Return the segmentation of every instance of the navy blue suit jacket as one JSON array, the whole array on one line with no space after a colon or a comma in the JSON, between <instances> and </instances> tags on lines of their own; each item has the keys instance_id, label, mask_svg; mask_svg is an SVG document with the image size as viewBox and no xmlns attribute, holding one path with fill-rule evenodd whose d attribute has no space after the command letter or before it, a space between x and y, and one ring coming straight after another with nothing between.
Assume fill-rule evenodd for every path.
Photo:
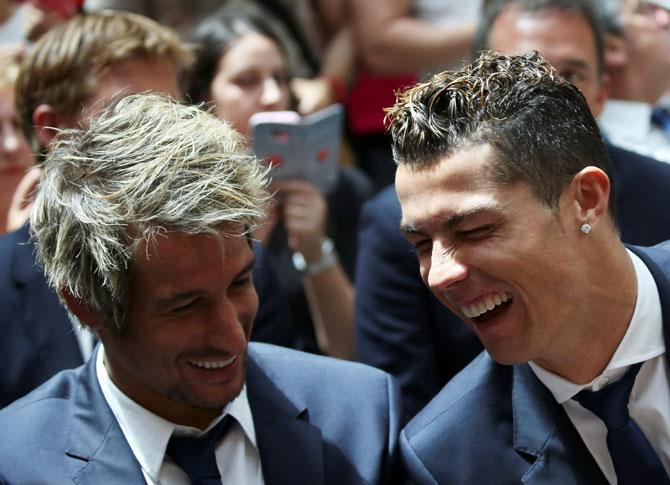
<instances>
[{"instance_id":1,"label":"navy blue suit jacket","mask_svg":"<svg viewBox=\"0 0 670 485\"><path fill-rule=\"evenodd\" d=\"M33 245L29 240L29 227L26 225L19 230L0 237L0 336L0 408L31 391L59 371L76 367L83 363L83 358L67 313L54 292L48 285L42 272L36 265ZM289 313L288 304L266 255L260 244L255 244L256 262L254 269L254 282L261 301L251 339L287 346L297 345L298 335Z\"/></svg>"},{"instance_id":2,"label":"navy blue suit jacket","mask_svg":"<svg viewBox=\"0 0 670 485\"><path fill-rule=\"evenodd\" d=\"M0 237L0 331L4 337L0 339L0 407L4 406L35 388L61 370L80 366L83 359L68 316L54 292L48 286L42 273L35 268L35 257L33 253L33 245L28 242L28 225L19 230Z\"/></svg>"},{"instance_id":3,"label":"navy blue suit jacket","mask_svg":"<svg viewBox=\"0 0 670 485\"><path fill-rule=\"evenodd\" d=\"M287 484L373 484L401 478L395 472L399 426L398 391L391 376L369 367L265 344L252 344L249 348L247 387L265 482L269 485ZM60 373L35 391L0 412L0 483L36 483L131 484L144 483L141 469L100 389L95 372L95 359L90 359L86 366Z\"/></svg>"},{"instance_id":4,"label":"navy blue suit jacket","mask_svg":"<svg viewBox=\"0 0 670 485\"><path fill-rule=\"evenodd\" d=\"M508 366L495 363L485 351L478 358L447 384L444 388L401 432L401 451L411 478L418 484L504 483L567 484L606 484L605 478L561 406L555 400L548 389L540 382L527 364ZM651 271L660 293L666 348L670 348L670 240L653 248L632 247Z\"/></svg>"},{"instance_id":5,"label":"navy blue suit jacket","mask_svg":"<svg viewBox=\"0 0 670 485\"><path fill-rule=\"evenodd\" d=\"M401 386L406 416L411 417L429 401L448 381L480 352L482 348L474 334L455 316L440 304L421 280L414 251L399 233L400 208L394 187L390 186L365 205L362 211L359 228L359 254L357 260L355 314L358 360L385 370L396 376ZM616 209L623 242L647 246L670 238L670 165L609 145L608 150L612 159Z\"/></svg>"}]
</instances>

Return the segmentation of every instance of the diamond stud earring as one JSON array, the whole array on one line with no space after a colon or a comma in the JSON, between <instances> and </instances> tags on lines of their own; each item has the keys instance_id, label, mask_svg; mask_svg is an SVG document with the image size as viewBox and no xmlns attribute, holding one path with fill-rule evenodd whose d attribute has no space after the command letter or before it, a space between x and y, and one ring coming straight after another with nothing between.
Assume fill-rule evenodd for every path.
<instances>
[{"instance_id":1,"label":"diamond stud earring","mask_svg":"<svg viewBox=\"0 0 670 485\"><path fill-rule=\"evenodd\" d=\"M588 234L591 232L592 228L590 224L586 223L584 223L580 228L580 229L584 234Z\"/></svg>"}]
</instances>

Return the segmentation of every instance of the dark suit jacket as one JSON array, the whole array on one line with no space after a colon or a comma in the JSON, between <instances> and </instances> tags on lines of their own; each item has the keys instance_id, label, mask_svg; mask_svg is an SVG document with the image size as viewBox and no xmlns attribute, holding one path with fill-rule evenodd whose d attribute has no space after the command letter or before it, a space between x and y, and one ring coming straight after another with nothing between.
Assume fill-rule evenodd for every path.
<instances>
[{"instance_id":1,"label":"dark suit jacket","mask_svg":"<svg viewBox=\"0 0 670 485\"><path fill-rule=\"evenodd\" d=\"M456 317L443 307L421 281L416 258L411 247L400 235L398 229L401 213L394 187L390 186L363 207L359 228L359 254L357 260L355 313L358 360L383 369L397 377L401 386L406 414L409 418L425 405L450 379L479 353L482 348L473 333ZM670 165L663 163L608 145L612 161L618 219L623 241L631 244L650 245L670 238Z\"/></svg>"},{"instance_id":2,"label":"dark suit jacket","mask_svg":"<svg viewBox=\"0 0 670 485\"><path fill-rule=\"evenodd\" d=\"M80 366L83 359L68 316L55 294L48 286L42 273L35 268L33 245L28 242L28 225L19 230L0 237L0 331L3 336L0 340L0 407L4 406L33 389L61 370Z\"/></svg>"},{"instance_id":3,"label":"dark suit jacket","mask_svg":"<svg viewBox=\"0 0 670 485\"><path fill-rule=\"evenodd\" d=\"M36 265L33 245L29 240L29 227L26 225L19 230L0 237L0 336L0 408L31 391L59 371L76 367L84 362L68 316L53 290L48 285L42 272ZM277 283L277 277L261 246L255 244L256 262L254 269L254 281L259 295L260 307L251 339L287 346L297 345L298 337L290 316L286 299Z\"/></svg>"},{"instance_id":4,"label":"dark suit jacket","mask_svg":"<svg viewBox=\"0 0 670 485\"><path fill-rule=\"evenodd\" d=\"M661 162L609 144L606 145L612 161L615 198L615 204L621 237L625 243L643 246L650 246L666 240L670 239L670 184L670 164Z\"/></svg>"},{"instance_id":5,"label":"dark suit jacket","mask_svg":"<svg viewBox=\"0 0 670 485\"><path fill-rule=\"evenodd\" d=\"M270 345L251 343L247 375L248 395L256 432L265 482L269 485L282 484L382 484L394 471L399 425L398 391L391 377L375 369L358 364L313 355ZM0 483L33 483L132 484L143 483L142 472L120 428L104 398L95 374L95 359L90 359L85 366L59 374L35 391L0 412Z\"/></svg>"},{"instance_id":6,"label":"dark suit jacket","mask_svg":"<svg viewBox=\"0 0 670 485\"><path fill-rule=\"evenodd\" d=\"M485 351L471 364L447 384L443 390L413 419L401 433L402 455L412 479L418 484L478 483L591 484L608 483L563 409L539 380L527 364L511 366L496 364ZM632 248L643 260L651 272L658 287L661 300L666 348L670 348L670 241L653 248Z\"/></svg>"}]
</instances>

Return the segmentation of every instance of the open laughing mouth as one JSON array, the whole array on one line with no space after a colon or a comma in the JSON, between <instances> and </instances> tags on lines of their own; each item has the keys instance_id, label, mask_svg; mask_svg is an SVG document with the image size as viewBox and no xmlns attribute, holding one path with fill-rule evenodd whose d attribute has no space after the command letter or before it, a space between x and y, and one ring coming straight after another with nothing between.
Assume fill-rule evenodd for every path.
<instances>
[{"instance_id":1,"label":"open laughing mouth","mask_svg":"<svg viewBox=\"0 0 670 485\"><path fill-rule=\"evenodd\" d=\"M188 363L193 366L201 369L212 370L219 370L227 367L234 363L237 357L235 354L227 359L223 360L189 360Z\"/></svg>"},{"instance_id":2,"label":"open laughing mouth","mask_svg":"<svg viewBox=\"0 0 670 485\"><path fill-rule=\"evenodd\" d=\"M460 308L463 314L477 323L483 323L500 314L509 307L513 299L512 295L507 292L502 293L494 293L486 296L485 298L474 304L468 305L462 305Z\"/></svg>"}]
</instances>

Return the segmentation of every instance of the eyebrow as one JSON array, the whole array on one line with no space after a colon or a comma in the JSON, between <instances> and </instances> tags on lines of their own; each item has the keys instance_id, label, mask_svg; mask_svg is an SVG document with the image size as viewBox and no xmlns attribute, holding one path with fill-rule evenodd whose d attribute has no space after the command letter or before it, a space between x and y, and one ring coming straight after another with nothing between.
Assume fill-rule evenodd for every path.
<instances>
[{"instance_id":1,"label":"eyebrow","mask_svg":"<svg viewBox=\"0 0 670 485\"><path fill-rule=\"evenodd\" d=\"M169 307L177 304L183 302L190 300L200 295L202 291L196 290L198 291L191 291L177 294L161 299L156 302L157 306L162 307Z\"/></svg>"},{"instance_id":2,"label":"eyebrow","mask_svg":"<svg viewBox=\"0 0 670 485\"><path fill-rule=\"evenodd\" d=\"M251 260L242 270L238 272L237 277L253 270L254 264L255 266L256 260L255 255L254 255Z\"/></svg>"},{"instance_id":3,"label":"eyebrow","mask_svg":"<svg viewBox=\"0 0 670 485\"><path fill-rule=\"evenodd\" d=\"M587 62L581 59L568 59L562 67L568 67L577 68L588 69L589 65Z\"/></svg>"},{"instance_id":4,"label":"eyebrow","mask_svg":"<svg viewBox=\"0 0 670 485\"><path fill-rule=\"evenodd\" d=\"M452 215L446 218L444 221L440 222L440 227L445 227L450 230L454 230L455 229L464 222L477 216L484 214L488 214L496 212L495 206L491 205L480 205ZM409 235L414 234L421 235L425 235L425 232L419 227L413 224L406 224L401 222L399 230L404 235ZM424 224L427 226L432 224Z\"/></svg>"}]
</instances>

